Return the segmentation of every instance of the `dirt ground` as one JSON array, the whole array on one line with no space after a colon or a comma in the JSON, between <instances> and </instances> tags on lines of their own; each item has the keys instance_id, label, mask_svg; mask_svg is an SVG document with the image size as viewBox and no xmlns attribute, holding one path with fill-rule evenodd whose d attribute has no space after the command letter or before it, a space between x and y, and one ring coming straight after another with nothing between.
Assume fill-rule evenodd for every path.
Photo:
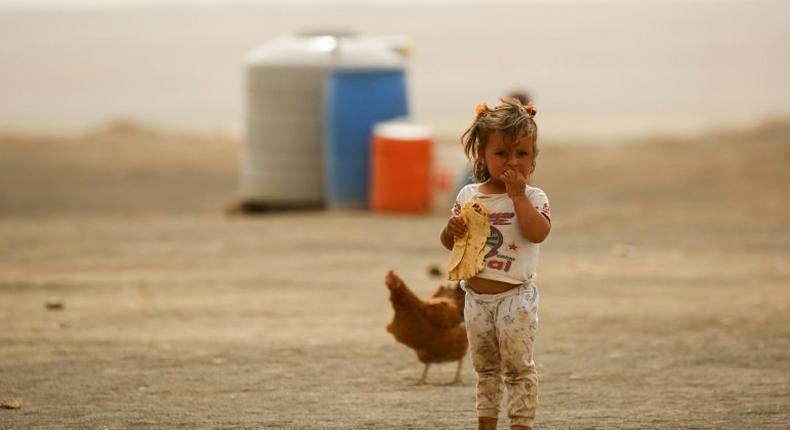
<instances>
[{"instance_id":1,"label":"dirt ground","mask_svg":"<svg viewBox=\"0 0 790 430\"><path fill-rule=\"evenodd\" d=\"M0 137L0 401L13 409L0 409L0 429L132 429L155 428L269 429L474 429L474 374L467 358L461 385L449 385L455 364L433 366L426 386L413 385L423 368L412 351L394 341L384 328L392 315L383 275L392 267L421 295L426 295L441 281L428 275L429 265L443 265L447 257L437 238L446 215L413 216L337 211L228 216L221 210L234 194L240 143L229 139L161 134L127 123L114 123L86 135L56 138L4 133ZM553 232L542 249L539 280L541 324L535 350L541 384L537 429L790 429L790 180L790 121L777 121L751 131L712 134L692 139L654 139L607 146L544 142L535 181L552 200Z\"/></svg>"}]
</instances>

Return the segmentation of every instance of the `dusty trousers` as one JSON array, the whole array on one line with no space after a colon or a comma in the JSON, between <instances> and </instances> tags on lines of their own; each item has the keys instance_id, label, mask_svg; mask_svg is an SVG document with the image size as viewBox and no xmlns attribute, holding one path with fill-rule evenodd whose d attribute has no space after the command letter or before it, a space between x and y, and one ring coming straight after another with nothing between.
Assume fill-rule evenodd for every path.
<instances>
[{"instance_id":1,"label":"dusty trousers","mask_svg":"<svg viewBox=\"0 0 790 430\"><path fill-rule=\"evenodd\" d=\"M498 294L477 294L463 281L462 288L467 292L464 313L473 366L478 376L476 391L476 409L479 417L498 417L504 391L508 393L508 414L511 426L518 425L532 428L537 409L538 395L538 380L532 353L534 340L538 325L538 307L539 299L537 287L532 281Z\"/></svg>"}]
</instances>

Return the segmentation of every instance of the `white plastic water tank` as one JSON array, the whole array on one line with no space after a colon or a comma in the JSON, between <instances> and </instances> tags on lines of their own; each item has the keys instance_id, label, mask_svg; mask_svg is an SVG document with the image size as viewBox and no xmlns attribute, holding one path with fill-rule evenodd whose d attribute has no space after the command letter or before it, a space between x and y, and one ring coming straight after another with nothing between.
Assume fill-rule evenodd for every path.
<instances>
[{"instance_id":1,"label":"white plastic water tank","mask_svg":"<svg viewBox=\"0 0 790 430\"><path fill-rule=\"evenodd\" d=\"M278 207L321 206L325 204L324 169L323 157L324 151L324 83L329 71L335 68L363 69L401 67L405 66L402 39L366 37L335 33L315 33L281 37L250 52L246 60L246 141L241 158L239 198L244 202L260 204L266 207Z\"/></svg>"}]
</instances>

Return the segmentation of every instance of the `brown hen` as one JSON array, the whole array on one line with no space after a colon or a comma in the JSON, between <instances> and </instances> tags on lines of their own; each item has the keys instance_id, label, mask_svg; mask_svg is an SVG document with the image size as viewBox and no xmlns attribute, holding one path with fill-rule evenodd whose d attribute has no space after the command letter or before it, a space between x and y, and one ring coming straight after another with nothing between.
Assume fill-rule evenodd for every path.
<instances>
[{"instance_id":1,"label":"brown hen","mask_svg":"<svg viewBox=\"0 0 790 430\"><path fill-rule=\"evenodd\" d=\"M453 383L461 383L461 366L468 349L468 342L463 319L464 294L457 284L451 286L441 285L431 298L422 300L415 295L394 272L390 270L386 277L386 284L390 292L390 298L394 311L394 318L387 326L387 331L393 334L397 341L406 345L415 351L419 360L426 365L418 384L425 384L430 364L454 361L458 361L458 365Z\"/></svg>"}]
</instances>

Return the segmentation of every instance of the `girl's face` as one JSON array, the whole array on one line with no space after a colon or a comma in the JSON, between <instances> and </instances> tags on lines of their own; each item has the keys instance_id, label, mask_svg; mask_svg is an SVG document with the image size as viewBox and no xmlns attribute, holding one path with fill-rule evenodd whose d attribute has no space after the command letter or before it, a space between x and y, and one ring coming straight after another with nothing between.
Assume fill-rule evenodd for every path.
<instances>
[{"instance_id":1,"label":"girl's face","mask_svg":"<svg viewBox=\"0 0 790 430\"><path fill-rule=\"evenodd\" d=\"M514 142L505 143L504 135L499 131L488 136L488 140L484 152L484 156L485 164L491 177L491 181L497 183L503 183L502 174L507 170L512 170L525 176L523 177L528 179L533 167L534 157L534 146L532 140L526 136L521 136Z\"/></svg>"}]
</instances>

